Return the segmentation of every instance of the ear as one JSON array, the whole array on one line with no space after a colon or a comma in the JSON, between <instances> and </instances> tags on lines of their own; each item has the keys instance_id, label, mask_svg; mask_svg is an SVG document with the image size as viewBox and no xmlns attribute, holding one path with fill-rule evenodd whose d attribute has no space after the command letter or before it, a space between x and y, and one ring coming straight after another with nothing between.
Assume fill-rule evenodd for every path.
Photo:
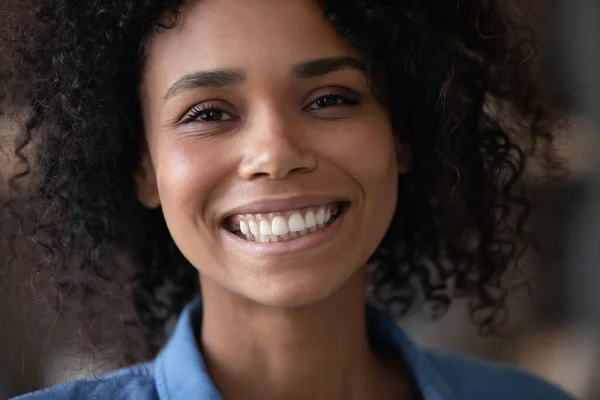
<instances>
[{"instance_id":1,"label":"ear","mask_svg":"<svg viewBox=\"0 0 600 400\"><path fill-rule=\"evenodd\" d=\"M396 151L398 171L399 175L408 173L410 171L412 163L412 151L408 143L405 143L398 141L396 145Z\"/></svg>"},{"instance_id":2,"label":"ear","mask_svg":"<svg viewBox=\"0 0 600 400\"><path fill-rule=\"evenodd\" d=\"M152 209L156 208L160 206L160 199L157 184L155 171L148 150L144 150L141 162L137 170L134 174L134 179L136 184L138 199L145 207Z\"/></svg>"}]
</instances>

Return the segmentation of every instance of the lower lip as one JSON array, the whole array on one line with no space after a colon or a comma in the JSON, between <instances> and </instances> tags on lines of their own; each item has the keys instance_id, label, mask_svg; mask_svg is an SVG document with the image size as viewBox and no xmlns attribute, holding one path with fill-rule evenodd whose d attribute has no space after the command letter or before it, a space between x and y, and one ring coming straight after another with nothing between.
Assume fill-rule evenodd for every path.
<instances>
[{"instance_id":1,"label":"lower lip","mask_svg":"<svg viewBox=\"0 0 600 400\"><path fill-rule=\"evenodd\" d=\"M226 238L234 241L236 245L241 247L247 252L262 256L283 256L309 252L317 248L326 246L337 234L340 229L342 223L351 207L349 204L333 223L325 226L325 228L316 232L310 233L302 237L283 242L273 242L269 243L253 242L245 240L223 228L222 229L225 234Z\"/></svg>"}]
</instances>

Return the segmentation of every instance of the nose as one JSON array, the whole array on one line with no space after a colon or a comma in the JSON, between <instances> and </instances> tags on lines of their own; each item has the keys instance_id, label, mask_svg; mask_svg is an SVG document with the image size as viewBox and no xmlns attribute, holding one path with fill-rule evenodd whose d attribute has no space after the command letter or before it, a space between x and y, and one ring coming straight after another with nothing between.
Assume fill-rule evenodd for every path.
<instances>
[{"instance_id":1,"label":"nose","mask_svg":"<svg viewBox=\"0 0 600 400\"><path fill-rule=\"evenodd\" d=\"M306 141L296 123L287 122L272 112L270 114L256 121L255 125L248 130L246 136L244 156L239 168L239 175L246 180L251 180L261 177L273 179L282 179L293 173L308 173L314 170L317 164L317 158L310 146L302 145Z\"/></svg>"}]
</instances>

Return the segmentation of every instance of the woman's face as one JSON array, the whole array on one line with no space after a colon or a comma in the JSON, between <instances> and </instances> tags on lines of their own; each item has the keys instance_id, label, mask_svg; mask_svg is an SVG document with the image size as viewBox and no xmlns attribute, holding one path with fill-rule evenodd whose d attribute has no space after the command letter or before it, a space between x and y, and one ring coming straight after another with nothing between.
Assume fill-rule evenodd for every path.
<instances>
[{"instance_id":1,"label":"woman's face","mask_svg":"<svg viewBox=\"0 0 600 400\"><path fill-rule=\"evenodd\" d=\"M141 202L150 207L161 206L172 237L186 258L199 270L203 285L209 284L264 305L293 306L312 304L333 294L361 268L379 244L390 223L396 205L398 166L395 144L386 110L370 93L358 53L336 35L314 0L283 1L279 0L206 0L186 2L181 11L180 25L154 37L149 44L146 68L141 87L143 112L149 153L137 178Z\"/></svg>"}]
</instances>

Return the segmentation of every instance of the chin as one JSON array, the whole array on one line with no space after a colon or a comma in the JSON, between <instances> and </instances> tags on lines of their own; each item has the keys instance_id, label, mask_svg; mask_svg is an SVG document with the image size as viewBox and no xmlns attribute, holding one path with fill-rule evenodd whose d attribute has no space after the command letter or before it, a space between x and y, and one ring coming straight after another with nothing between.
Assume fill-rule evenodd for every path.
<instances>
[{"instance_id":1,"label":"chin","mask_svg":"<svg viewBox=\"0 0 600 400\"><path fill-rule=\"evenodd\" d=\"M267 278L259 280L259 284L247 285L244 295L256 302L270 307L287 308L295 308L312 306L325 301L337 294L348 280L351 274L334 276L323 276L323 274L310 274L313 276L299 276L295 276L284 279L271 279ZM254 290L248 290L251 286Z\"/></svg>"}]
</instances>

